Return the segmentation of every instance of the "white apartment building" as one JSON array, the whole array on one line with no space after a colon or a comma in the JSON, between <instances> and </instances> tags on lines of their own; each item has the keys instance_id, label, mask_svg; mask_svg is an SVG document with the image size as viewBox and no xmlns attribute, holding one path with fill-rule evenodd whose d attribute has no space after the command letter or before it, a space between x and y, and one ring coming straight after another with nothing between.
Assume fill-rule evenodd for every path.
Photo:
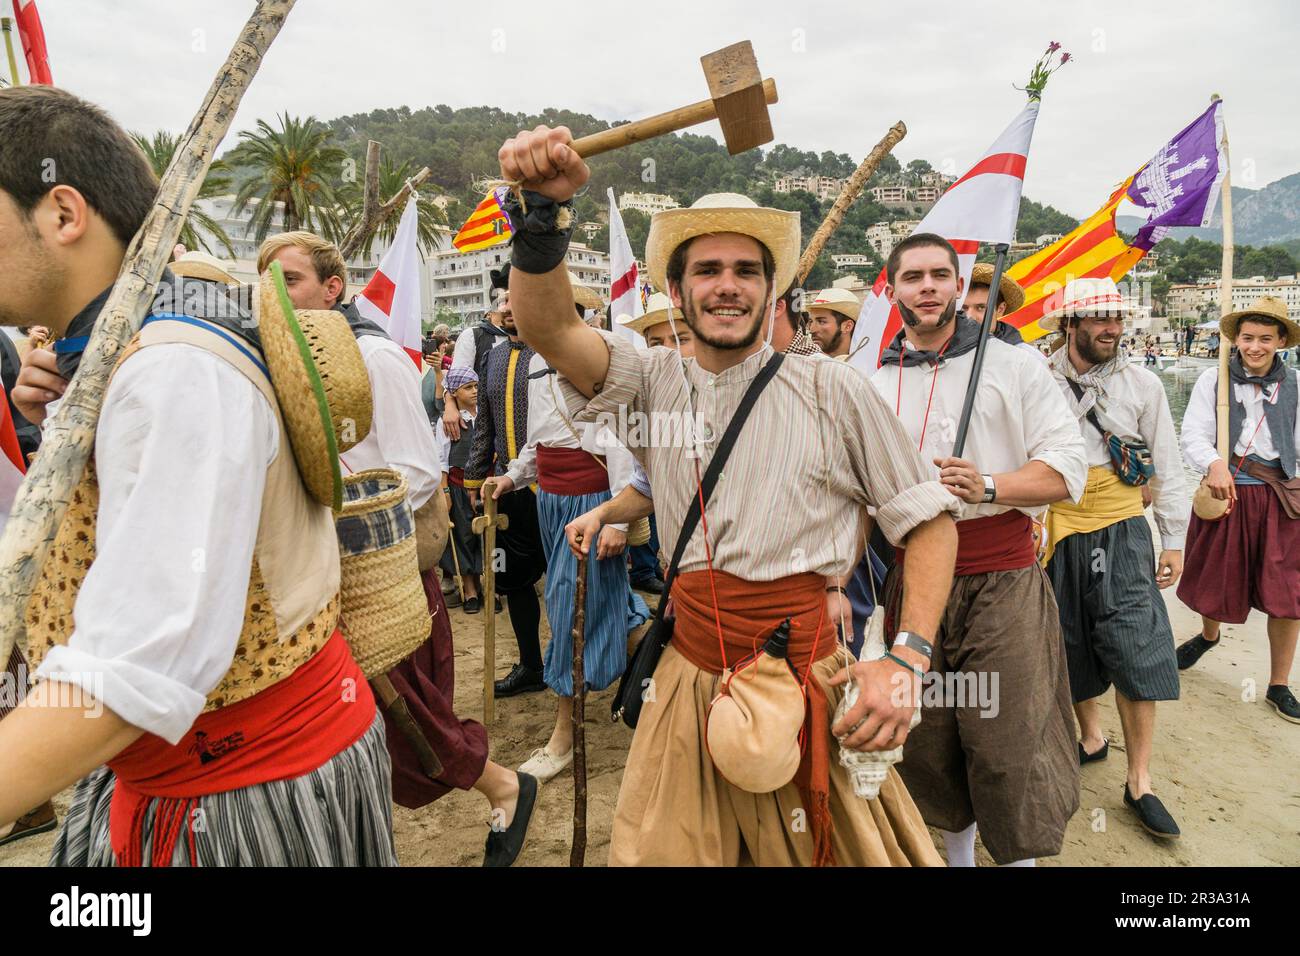
<instances>
[{"instance_id":1,"label":"white apartment building","mask_svg":"<svg viewBox=\"0 0 1300 956\"><path fill-rule=\"evenodd\" d=\"M876 223L865 230L865 235L868 242L881 258L887 258L897 243L912 233L920 223L919 220L901 220L893 222Z\"/></svg>"},{"instance_id":2,"label":"white apartment building","mask_svg":"<svg viewBox=\"0 0 1300 956\"><path fill-rule=\"evenodd\" d=\"M426 313L431 317L440 311L455 313L465 325L477 322L491 306L491 271L500 269L510 258L510 248L507 244L486 249L464 253L451 249L435 252L426 259L422 286L430 288L430 300ZM581 282L597 291L605 299L609 299L610 267L608 254L590 248L583 243L572 242L567 257L568 268Z\"/></svg>"},{"instance_id":3,"label":"white apartment building","mask_svg":"<svg viewBox=\"0 0 1300 956\"><path fill-rule=\"evenodd\" d=\"M909 190L905 185L883 185L874 187L870 191L874 201L883 206L906 204L910 201Z\"/></svg>"},{"instance_id":4,"label":"white apartment building","mask_svg":"<svg viewBox=\"0 0 1300 956\"><path fill-rule=\"evenodd\" d=\"M942 193L942 189L934 186L919 186L913 192L913 196L918 203L932 204L937 201Z\"/></svg>"},{"instance_id":5,"label":"white apartment building","mask_svg":"<svg viewBox=\"0 0 1300 956\"><path fill-rule=\"evenodd\" d=\"M855 267L868 267L872 264L872 260L864 254L840 254L830 256L836 270L841 271Z\"/></svg>"},{"instance_id":6,"label":"white apartment building","mask_svg":"<svg viewBox=\"0 0 1300 956\"><path fill-rule=\"evenodd\" d=\"M1040 249L1045 248L1053 243L1057 242L1063 238L1063 234L1044 234L1037 237L1035 241L1036 246Z\"/></svg>"},{"instance_id":7,"label":"white apartment building","mask_svg":"<svg viewBox=\"0 0 1300 956\"><path fill-rule=\"evenodd\" d=\"M832 177L812 175L799 175L790 174L777 177L773 185L773 191L779 193L788 193L796 191L805 191L817 196L820 202L830 198L837 197L843 188L846 180Z\"/></svg>"},{"instance_id":8,"label":"white apartment building","mask_svg":"<svg viewBox=\"0 0 1300 956\"><path fill-rule=\"evenodd\" d=\"M620 211L635 209L647 215L651 215L658 212L680 207L679 202L669 195L659 194L627 192L618 197L617 204Z\"/></svg>"},{"instance_id":9,"label":"white apartment building","mask_svg":"<svg viewBox=\"0 0 1300 956\"><path fill-rule=\"evenodd\" d=\"M1300 322L1300 283L1295 276L1287 276L1272 280L1263 277L1253 277L1234 280L1232 290L1232 312L1248 307L1261 296L1273 296L1285 302L1289 317ZM1171 319L1200 319L1204 305L1210 307L1210 318L1217 317L1220 311L1220 284L1216 282L1203 282L1195 285L1181 284L1171 286L1167 298L1167 313Z\"/></svg>"}]
</instances>

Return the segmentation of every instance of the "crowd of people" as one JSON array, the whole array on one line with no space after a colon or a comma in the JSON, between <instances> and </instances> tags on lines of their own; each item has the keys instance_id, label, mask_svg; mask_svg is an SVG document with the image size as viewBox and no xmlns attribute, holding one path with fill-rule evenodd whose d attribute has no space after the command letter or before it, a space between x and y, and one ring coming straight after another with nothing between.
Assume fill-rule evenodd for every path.
<instances>
[{"instance_id":1,"label":"crowd of people","mask_svg":"<svg viewBox=\"0 0 1300 956\"><path fill-rule=\"evenodd\" d=\"M1284 719L1300 724L1300 706L1288 685L1300 623L1300 430L1297 374L1276 356L1300 338L1284 304L1267 298L1222 318L1231 354L1227 457L1218 443L1217 367L1201 374L1178 436L1159 378L1121 348L1129 308L1111 279L1074 279L1042 323L1055 347L1046 355L1005 320L1024 294L1004 276L987 338L981 333L993 270L980 264L965 282L954 247L933 233L907 237L888 256L886 293L904 321L869 377L848 361L861 302L846 288L799 289L800 215L722 193L653 216L645 255L654 291L642 316L617 315L566 269L573 197L589 177L565 130L541 128L509 139L499 153L514 238L485 319L455 336L442 326L425 338L422 368L348 301L346 265L335 244L303 230L268 237L258 253L259 288L246 289L201 254L182 254L164 274L154 308L115 364L87 466L27 609L28 639L8 665L29 694L0 721L0 842L53 829L55 794L75 784L52 861L78 865L396 864L391 804L421 808L453 789L477 789L488 803L484 866L511 866L524 847L539 789L572 765L574 696L617 685L634 657L651 660L614 814L609 863L627 865L974 865L977 833L996 864L1024 866L1060 853L1086 766L1110 756L1098 702L1113 688L1124 736L1124 803L1154 838L1176 839L1181 831L1150 772L1157 702L1179 698L1180 673L1218 645L1221 625L1265 613L1272 657L1266 701ZM22 356L2 356L12 415L38 455L39 429L68 385L157 185L139 149L103 111L51 86L0 91L0 324L48 329ZM508 618L519 654L494 695L552 694L556 723L516 770L491 761L488 730L455 712L451 607ZM382 540L415 537L431 556L406 570L422 613L418 647L373 670L361 667L340 560L361 530ZM389 473L405 497L380 530L339 517L339 490ZM573 686L571 638L579 570L585 568L585 688ZM1177 643L1161 591L1172 588L1204 621L1198 635ZM1183 461L1204 475L1203 494L1227 505L1216 518L1192 516ZM488 498L508 520L490 554L473 526ZM869 791L851 771L867 762L879 771ZM966 410L967 386L982 351L979 387ZM56 158L57 181L42 180L41 156ZM90 700L102 719L80 720Z\"/></svg>"}]
</instances>

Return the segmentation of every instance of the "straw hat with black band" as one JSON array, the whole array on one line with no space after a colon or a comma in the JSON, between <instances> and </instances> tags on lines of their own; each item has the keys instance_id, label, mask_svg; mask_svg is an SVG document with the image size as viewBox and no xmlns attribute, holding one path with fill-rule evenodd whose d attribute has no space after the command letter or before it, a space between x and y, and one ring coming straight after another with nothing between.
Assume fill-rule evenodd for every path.
<instances>
[{"instance_id":1,"label":"straw hat with black band","mask_svg":"<svg viewBox=\"0 0 1300 956\"><path fill-rule=\"evenodd\" d=\"M734 233L751 237L767 248L775 263L774 291L778 294L792 285L797 271L801 242L799 212L760 207L749 197L734 192L704 195L690 207L661 211L654 214L646 244L647 264L653 287L668 290L667 267L672 254L682 243L703 235Z\"/></svg>"},{"instance_id":2,"label":"straw hat with black band","mask_svg":"<svg viewBox=\"0 0 1300 956\"><path fill-rule=\"evenodd\" d=\"M1018 310L1023 306L1025 296L1022 288L1004 272L999 281L999 304L1005 303L1005 314L1009 314ZM989 263L976 263L973 267L969 284L971 288L978 286L991 287L993 275L993 265Z\"/></svg>"},{"instance_id":3,"label":"straw hat with black band","mask_svg":"<svg viewBox=\"0 0 1300 956\"><path fill-rule=\"evenodd\" d=\"M1281 324L1285 330L1286 338L1283 348L1289 348L1300 343L1300 324L1290 318L1285 302L1275 296L1262 296L1244 310L1235 311L1223 316L1220 322L1221 333L1230 341L1235 341L1242 320L1252 318L1275 320Z\"/></svg>"},{"instance_id":4,"label":"straw hat with black band","mask_svg":"<svg viewBox=\"0 0 1300 956\"><path fill-rule=\"evenodd\" d=\"M372 402L368 375L357 342L343 314L332 310L295 310L290 300L280 264L276 261L260 281L254 314L268 373L279 404L297 466L310 497L338 512L343 505L343 483L338 455L364 439L371 428Z\"/></svg>"}]
</instances>

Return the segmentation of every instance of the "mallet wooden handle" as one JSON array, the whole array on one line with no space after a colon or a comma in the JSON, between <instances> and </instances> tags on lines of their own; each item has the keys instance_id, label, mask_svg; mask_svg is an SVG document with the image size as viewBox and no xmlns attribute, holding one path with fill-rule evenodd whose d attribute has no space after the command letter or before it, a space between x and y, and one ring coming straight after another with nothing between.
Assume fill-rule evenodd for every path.
<instances>
[{"instance_id":1,"label":"mallet wooden handle","mask_svg":"<svg viewBox=\"0 0 1300 956\"><path fill-rule=\"evenodd\" d=\"M577 139L571 145L580 157L587 158L632 144L691 127L717 118L715 103L710 99L606 130ZM779 102L775 81L768 77L762 84L765 100L768 105Z\"/></svg>"}]
</instances>

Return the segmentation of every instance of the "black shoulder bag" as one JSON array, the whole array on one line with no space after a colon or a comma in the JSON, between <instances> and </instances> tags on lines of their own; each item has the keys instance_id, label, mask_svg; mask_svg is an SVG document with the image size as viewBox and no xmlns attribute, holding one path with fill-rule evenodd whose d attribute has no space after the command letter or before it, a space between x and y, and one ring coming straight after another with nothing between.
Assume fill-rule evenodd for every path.
<instances>
[{"instance_id":1,"label":"black shoulder bag","mask_svg":"<svg viewBox=\"0 0 1300 956\"><path fill-rule=\"evenodd\" d=\"M667 573L662 594L654 619L625 670L611 705L611 718L616 722L621 718L631 729L636 727L643 702L643 693L650 683L663 651L672 640L674 620L665 618L665 612L678 566L701 515L701 498L707 504L724 465L748 416L761 392L777 371L784 358L783 353L775 353L749 386L719 443L718 447L706 470L701 483L701 493L692 497L692 502L682 526Z\"/></svg>"}]
</instances>

